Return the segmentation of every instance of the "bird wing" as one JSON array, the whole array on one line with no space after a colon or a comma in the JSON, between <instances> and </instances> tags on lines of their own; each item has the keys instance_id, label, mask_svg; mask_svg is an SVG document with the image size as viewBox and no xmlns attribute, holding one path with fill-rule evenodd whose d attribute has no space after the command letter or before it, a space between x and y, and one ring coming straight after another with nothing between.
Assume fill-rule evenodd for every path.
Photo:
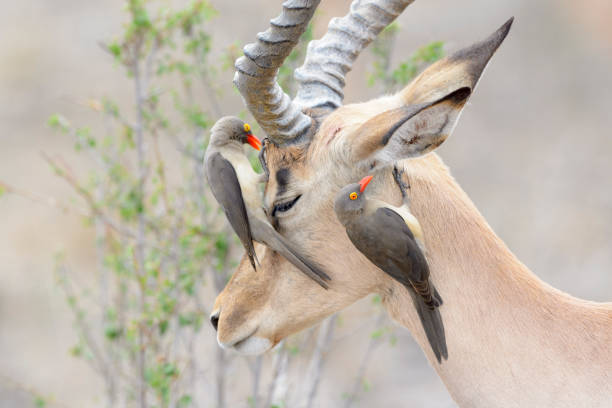
<instances>
[{"instance_id":1,"label":"bird wing","mask_svg":"<svg viewBox=\"0 0 612 408\"><path fill-rule=\"evenodd\" d=\"M426 260L404 218L398 213L387 207L381 207L369 215L365 215L347 226L347 234L357 249L361 252L375 265L408 288L428 340L438 362L448 358L448 353L443 322L438 307L442 301L434 286L429 281L429 268Z\"/></svg>"},{"instance_id":2,"label":"bird wing","mask_svg":"<svg viewBox=\"0 0 612 408\"><path fill-rule=\"evenodd\" d=\"M218 152L207 158L207 174L210 186L214 196L223 209L230 224L245 248L253 266L255 269L255 252L253 244L253 239L249 223L247 211L243 197L241 188L237 174L232 164Z\"/></svg>"},{"instance_id":3,"label":"bird wing","mask_svg":"<svg viewBox=\"0 0 612 408\"><path fill-rule=\"evenodd\" d=\"M430 271L425 256L407 223L405 219L395 211L387 207L380 207L371 213L363 216L356 222L347 227L347 233L355 246L373 263L386 273L407 287L412 287L418 294L422 296L430 307L438 306L442 302L439 295L429 280Z\"/></svg>"},{"instance_id":4,"label":"bird wing","mask_svg":"<svg viewBox=\"0 0 612 408\"><path fill-rule=\"evenodd\" d=\"M411 284L411 282L419 282L429 278L429 269L425 257L415 241L415 237L402 217L392 209L381 207L369 214L361 217L355 222L351 223L347 230L349 237L353 243L367 258L384 271L403 284Z\"/></svg>"}]
</instances>

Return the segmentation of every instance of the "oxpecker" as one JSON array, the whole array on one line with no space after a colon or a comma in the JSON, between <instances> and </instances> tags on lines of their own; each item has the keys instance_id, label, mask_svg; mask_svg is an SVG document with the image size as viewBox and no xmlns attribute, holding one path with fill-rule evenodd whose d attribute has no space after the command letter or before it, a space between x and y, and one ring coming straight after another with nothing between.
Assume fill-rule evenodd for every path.
<instances>
[{"instance_id":1,"label":"oxpecker","mask_svg":"<svg viewBox=\"0 0 612 408\"><path fill-rule=\"evenodd\" d=\"M407 288L411 296L429 342L438 361L448 358L444 327L438 308L443 302L429 278L430 272L424 252L425 248L421 227L417 219L412 215L406 202L399 208L379 200L367 197L365 190L373 176L367 176L358 183L350 184L341 189L336 197L334 209L339 220L346 229L347 234L353 245L375 265ZM405 194L399 175L394 174L405 198Z\"/></svg>"},{"instance_id":2,"label":"oxpecker","mask_svg":"<svg viewBox=\"0 0 612 408\"><path fill-rule=\"evenodd\" d=\"M250 126L237 117L223 117L215 123L211 131L210 142L205 155L205 165L209 184L215 198L224 210L226 217L245 248L253 268L256 269L256 256L253 240L266 245L287 259L300 270L325 288L329 287L325 281L331 279L313 263L305 258L296 247L287 242L269 223L263 209L261 194L258 187L263 177L254 171L243 149L243 145L247 143L257 150L261 149L261 142L252 134Z\"/></svg>"}]
</instances>

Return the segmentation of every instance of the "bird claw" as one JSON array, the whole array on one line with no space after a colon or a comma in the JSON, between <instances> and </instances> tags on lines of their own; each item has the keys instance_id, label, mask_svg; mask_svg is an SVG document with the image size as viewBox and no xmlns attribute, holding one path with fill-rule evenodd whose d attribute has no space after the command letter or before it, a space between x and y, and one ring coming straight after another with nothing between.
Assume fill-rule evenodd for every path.
<instances>
[{"instance_id":1,"label":"bird claw","mask_svg":"<svg viewBox=\"0 0 612 408\"><path fill-rule=\"evenodd\" d=\"M410 184L402 180L402 175L403 177L405 173L404 169L400 170L396 167L398 166L394 166L393 169L393 174L394 180L398 186L402 195L402 197L404 201L408 201L407 192L410 188Z\"/></svg>"}]
</instances>

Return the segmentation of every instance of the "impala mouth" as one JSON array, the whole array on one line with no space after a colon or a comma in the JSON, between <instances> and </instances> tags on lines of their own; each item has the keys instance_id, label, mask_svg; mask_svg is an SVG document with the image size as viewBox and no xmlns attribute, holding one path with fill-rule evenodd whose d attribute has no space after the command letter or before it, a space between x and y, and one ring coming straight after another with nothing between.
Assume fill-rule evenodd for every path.
<instances>
[{"instance_id":1,"label":"impala mouth","mask_svg":"<svg viewBox=\"0 0 612 408\"><path fill-rule=\"evenodd\" d=\"M257 336L255 334L258 328L255 328L250 334L232 343L223 343L217 339L218 343L222 348L235 351L240 354L247 355L259 355L271 349L273 345L271 341L266 338Z\"/></svg>"},{"instance_id":2,"label":"impala mouth","mask_svg":"<svg viewBox=\"0 0 612 408\"><path fill-rule=\"evenodd\" d=\"M249 334L241 339L237 341L229 347L238 348L243 344L251 337L254 335L257 330L257 328L256 328Z\"/></svg>"}]
</instances>

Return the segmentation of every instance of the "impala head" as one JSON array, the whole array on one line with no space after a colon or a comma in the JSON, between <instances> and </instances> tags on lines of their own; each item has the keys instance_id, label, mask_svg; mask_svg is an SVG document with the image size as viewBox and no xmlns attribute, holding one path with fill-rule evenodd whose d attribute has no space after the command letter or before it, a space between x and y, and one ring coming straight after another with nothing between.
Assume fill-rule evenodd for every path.
<instances>
[{"instance_id":1,"label":"impala head","mask_svg":"<svg viewBox=\"0 0 612 408\"><path fill-rule=\"evenodd\" d=\"M305 276L279 255L261 245L256 248L262 265L254 272L245 258L216 301L211 319L218 329L217 339L222 346L248 353L262 353L285 337L314 324L371 293L386 293L391 279L373 267L352 245L334 213L334 200L340 189L372 173L376 181L367 189L370 196L399 194L387 170L390 164L401 159L419 157L435 149L448 137L487 63L510 29L511 20L485 40L435 63L397 94L362 103L342 106L344 78L358 54L383 28L395 19L411 1L354 1L348 15L340 19L332 19L327 34L321 39L310 43L304 65L294 73L300 86L296 97L292 102L275 81L277 70L305 28L317 5L316 1L286 1L281 15L272 21L270 29L258 35L258 41L245 47L245 56L237 60L235 82L252 114L268 135L261 157L268 177L264 198L264 206L272 224L289 240L298 244L307 256L315 260L333 278L327 290Z\"/></svg>"}]
</instances>

